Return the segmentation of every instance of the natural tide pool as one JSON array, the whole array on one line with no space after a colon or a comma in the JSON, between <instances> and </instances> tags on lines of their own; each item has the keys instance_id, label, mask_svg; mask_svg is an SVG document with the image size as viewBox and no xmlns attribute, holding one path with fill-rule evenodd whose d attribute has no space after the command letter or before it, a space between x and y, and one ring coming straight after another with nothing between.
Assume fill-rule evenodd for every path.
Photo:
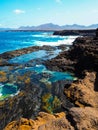
<instances>
[{"instance_id":1,"label":"natural tide pool","mask_svg":"<svg viewBox=\"0 0 98 130\"><path fill-rule=\"evenodd\" d=\"M15 64L24 64L30 61L31 60L38 60L36 59L42 60L46 60L51 59L57 56L61 51L61 49L56 49L52 51L41 50L26 54L21 55L17 57L10 59L8 62L12 64L14 63Z\"/></svg>"},{"instance_id":2,"label":"natural tide pool","mask_svg":"<svg viewBox=\"0 0 98 130\"><path fill-rule=\"evenodd\" d=\"M19 94L24 88L27 84L27 86L30 84L34 84L39 87L39 91L40 89L42 90L41 99L41 108L38 109L44 110L50 113L52 113L56 110L61 109L61 102L66 101L66 99L62 98L63 93L64 85L66 82L71 82L76 79L75 78L71 73L65 72L51 71L46 68L43 64L35 64L37 65L30 66L26 66L22 65L11 67L0 67L0 100L4 100ZM71 105L73 104L69 103L67 104L71 104ZM62 100L64 101L61 101Z\"/></svg>"},{"instance_id":3,"label":"natural tide pool","mask_svg":"<svg viewBox=\"0 0 98 130\"><path fill-rule=\"evenodd\" d=\"M75 77L71 74L67 72L63 72L51 71L47 69L44 65L36 65L32 67L22 67L24 66L15 67L14 69L10 70L10 68L7 68L6 71L2 70L2 72L0 69L0 73L1 72L5 74L0 75L3 82L0 83L0 96L2 100L3 98L4 97L16 94L21 88L18 87L18 84L20 87L22 83L22 86L24 81L25 83L25 80L29 78L29 80L35 82L35 83L37 82L38 84L37 79L41 82L44 83L48 83L53 84L51 83L56 82L62 80L68 80L72 81L75 80ZM5 82L3 81L4 77L6 77L6 81ZM20 81L19 79L20 76ZM48 87L47 90L48 92Z\"/></svg>"},{"instance_id":4,"label":"natural tide pool","mask_svg":"<svg viewBox=\"0 0 98 130\"><path fill-rule=\"evenodd\" d=\"M62 98L67 107L66 99L64 99L65 97L63 93L64 88L64 84L65 84L68 82L73 82L73 80L77 80L76 79L73 74L68 72L64 72L54 71L48 70L44 64L45 61L54 58L67 47L62 48L64 46L58 47L59 43L61 45L65 43L69 48L69 43L72 44L72 41L76 38L66 37L52 36L47 33L42 33L41 35L36 33L35 32L32 37L32 34L33 33L26 33L28 35L29 35L31 40L29 44L29 39L27 42L26 40L28 36L26 36L25 33L18 34L18 33L6 33L7 38L5 38L5 46L7 41L8 44L8 40L11 40L12 41L10 45L13 47L7 50L13 49L12 50L16 49L23 48L28 44L31 46L31 43L35 43L35 39L36 41L36 45L50 45L54 47L50 48L44 46L44 49L43 49L26 54L21 54L21 55L8 60L7 63L9 64L6 66L1 66L0 69L0 100L4 100L17 95L27 86L33 86L33 84L39 88L39 91L41 88L41 99L40 97L41 103L41 108L42 108L46 111L51 113L57 109L59 108L62 103ZM19 48L14 48L14 45L12 46L13 40L16 40L15 41L15 47L16 45L17 39L18 37L16 36L20 36L18 40L20 40L19 42L24 39L24 42L20 44L18 44L19 46ZM14 39L9 39L11 38L10 35L12 34L14 37ZM7 48L2 48L4 49L3 52L7 51L5 49Z\"/></svg>"}]
</instances>

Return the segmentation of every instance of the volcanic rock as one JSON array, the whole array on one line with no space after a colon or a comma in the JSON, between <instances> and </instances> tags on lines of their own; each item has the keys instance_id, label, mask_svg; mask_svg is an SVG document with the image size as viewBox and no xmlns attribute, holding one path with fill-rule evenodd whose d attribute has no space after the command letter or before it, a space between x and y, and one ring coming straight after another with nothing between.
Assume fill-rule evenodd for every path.
<instances>
[{"instance_id":1,"label":"volcanic rock","mask_svg":"<svg viewBox=\"0 0 98 130\"><path fill-rule=\"evenodd\" d=\"M24 87L24 90L20 91L19 94L13 97L11 97L5 100L1 101L0 102L0 130L2 130L8 123L12 121L21 118L19 117L27 118L31 118L35 116L36 116L39 111L40 106L41 104L40 99L41 93L41 89L37 86L30 85L30 86L28 85Z\"/></svg>"},{"instance_id":2,"label":"volcanic rock","mask_svg":"<svg viewBox=\"0 0 98 130\"><path fill-rule=\"evenodd\" d=\"M62 112L63 113L58 113L54 115L52 115L42 112L40 112L38 116L35 120L22 118L16 121L14 121L10 123L6 126L4 130L21 130L19 129L24 130L84 130L82 129L87 130L98 130L98 109L89 107L85 107L87 108L71 108L68 114L66 115Z\"/></svg>"},{"instance_id":3,"label":"volcanic rock","mask_svg":"<svg viewBox=\"0 0 98 130\"><path fill-rule=\"evenodd\" d=\"M65 84L65 89L64 91L66 95L71 101L75 103L76 106L82 107L89 106L94 107L98 107L98 89L95 88L98 88L98 84L96 84L96 82L98 83L98 77L96 73L97 72L89 72L91 73L86 72L86 75L84 79L81 79L75 82L68 86L68 85L66 86Z\"/></svg>"},{"instance_id":4,"label":"volcanic rock","mask_svg":"<svg viewBox=\"0 0 98 130\"><path fill-rule=\"evenodd\" d=\"M91 29L93 30L70 30L56 31L52 34L55 35L67 36L68 34L68 36L71 35L75 35L88 36L93 36L91 35L95 36L95 30Z\"/></svg>"},{"instance_id":5,"label":"volcanic rock","mask_svg":"<svg viewBox=\"0 0 98 130\"><path fill-rule=\"evenodd\" d=\"M67 119L70 121L72 126L74 126L74 129L77 130L98 130L98 109L90 107L86 107L84 108L71 108L68 115L67 114Z\"/></svg>"},{"instance_id":6,"label":"volcanic rock","mask_svg":"<svg viewBox=\"0 0 98 130\"><path fill-rule=\"evenodd\" d=\"M61 53L56 57L53 59L46 61L45 65L50 69L53 70L66 71L73 72L77 75L76 76L80 77L84 71L84 70L93 71L97 71L98 73L98 40L95 40L94 37L80 37L76 39L73 44L71 48L67 51L65 51Z\"/></svg>"},{"instance_id":7,"label":"volcanic rock","mask_svg":"<svg viewBox=\"0 0 98 130\"><path fill-rule=\"evenodd\" d=\"M28 120L23 118L17 121L14 121L8 124L4 130L13 130L11 129L16 130L21 130L19 129L24 130L74 130L74 129L70 124L65 117L65 113L61 112L63 113L57 113L59 114L52 115L42 112L38 115L37 119L33 120L29 119L31 120Z\"/></svg>"},{"instance_id":8,"label":"volcanic rock","mask_svg":"<svg viewBox=\"0 0 98 130\"><path fill-rule=\"evenodd\" d=\"M96 37L98 37L98 27L96 30Z\"/></svg>"}]
</instances>

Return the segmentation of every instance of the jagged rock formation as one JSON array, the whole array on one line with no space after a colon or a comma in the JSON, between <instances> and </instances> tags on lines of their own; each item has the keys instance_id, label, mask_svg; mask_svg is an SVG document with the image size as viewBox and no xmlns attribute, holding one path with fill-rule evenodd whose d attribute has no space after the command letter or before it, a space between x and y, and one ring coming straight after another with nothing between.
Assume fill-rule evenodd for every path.
<instances>
[{"instance_id":1,"label":"jagged rock formation","mask_svg":"<svg viewBox=\"0 0 98 130\"><path fill-rule=\"evenodd\" d=\"M98 110L94 108L87 107L85 108L71 108L67 115L64 114L66 113L58 113L54 115L52 115L45 113L41 112L35 120L29 119L30 120L22 118L20 120L14 121L8 124L4 130L84 130L82 129L89 130L98 130Z\"/></svg>"},{"instance_id":2,"label":"jagged rock formation","mask_svg":"<svg viewBox=\"0 0 98 130\"><path fill-rule=\"evenodd\" d=\"M54 70L67 71L74 72L77 76L81 76L81 74L82 74L84 70L93 71L98 71L98 41L94 38L96 37L80 37L78 38L77 38L73 44L73 45L68 52L66 51L65 51L60 54L55 58L51 60L46 61L45 66L46 64L47 68Z\"/></svg>"},{"instance_id":3,"label":"jagged rock formation","mask_svg":"<svg viewBox=\"0 0 98 130\"><path fill-rule=\"evenodd\" d=\"M29 118L33 118L39 111L40 106L41 104L40 99L41 101L41 89L37 86L30 85L29 87L28 85L24 87L24 90L23 90L17 95L13 97L11 97L5 100L1 101L0 102L0 130L2 130L8 123L12 121L21 118L19 117Z\"/></svg>"},{"instance_id":4,"label":"jagged rock formation","mask_svg":"<svg viewBox=\"0 0 98 130\"><path fill-rule=\"evenodd\" d=\"M14 121L7 126L6 127L4 130L13 130L11 129L16 130L21 130L19 129L24 130L74 130L74 129L70 124L65 117L65 113L62 113L64 112L58 114L52 115L51 115L47 113L42 112L38 115L37 119L33 120L29 119L31 120L23 119L23 118L17 121Z\"/></svg>"},{"instance_id":5,"label":"jagged rock formation","mask_svg":"<svg viewBox=\"0 0 98 130\"><path fill-rule=\"evenodd\" d=\"M86 75L84 79L81 79L75 82L70 85L66 85L65 88L64 93L65 91L66 96L73 102L77 105L75 106L82 107L89 106L98 108L98 77L96 73L97 72L89 72L91 73L86 72Z\"/></svg>"},{"instance_id":6,"label":"jagged rock formation","mask_svg":"<svg viewBox=\"0 0 98 130\"><path fill-rule=\"evenodd\" d=\"M90 107L87 107L83 108L74 108L70 109L69 113L67 117L70 122L71 122L72 126L74 126L74 129L77 130L98 130L98 109Z\"/></svg>"}]
</instances>

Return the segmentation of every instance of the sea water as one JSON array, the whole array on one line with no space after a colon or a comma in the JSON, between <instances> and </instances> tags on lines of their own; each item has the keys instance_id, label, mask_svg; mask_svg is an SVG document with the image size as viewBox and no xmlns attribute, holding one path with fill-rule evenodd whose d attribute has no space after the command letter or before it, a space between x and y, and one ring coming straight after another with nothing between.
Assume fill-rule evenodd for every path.
<instances>
[{"instance_id":1,"label":"sea water","mask_svg":"<svg viewBox=\"0 0 98 130\"><path fill-rule=\"evenodd\" d=\"M1 101L3 98L10 96L8 95L16 95L19 90L19 86L16 85L18 84L16 80L18 76L23 75L30 72L29 78L30 77L33 83L40 82L47 84L51 84L54 82L56 82L62 80L70 80L70 81L74 80L74 76L67 72L63 72L51 71L46 68L47 67L43 65L42 62L37 63L36 60L42 61L45 60L51 59L58 55L61 51L62 50L58 49L52 51L52 53L50 52L52 55L49 54L49 51L43 50L36 51L31 53L18 56L13 58L8 61L11 64L19 64L19 66L15 67L13 67L13 69L8 68L10 67L3 66L5 67L0 67L0 71L4 71L6 74L7 78L12 79L11 83L8 81L4 83L5 82L0 82L0 97ZM9 31L11 32L0 32L0 53L2 53L19 49L26 48L32 46L40 46L47 45L54 46L58 46L63 44L68 45L72 45L72 43L76 38L78 36L52 36L53 32L13 32ZM25 64L29 64L30 63L29 67L28 65L26 66ZM20 83L23 85L23 82ZM33 59L33 63L32 61ZM21 68L20 66L21 64Z\"/></svg>"},{"instance_id":2,"label":"sea water","mask_svg":"<svg viewBox=\"0 0 98 130\"><path fill-rule=\"evenodd\" d=\"M14 32L8 31L10 32L0 32L0 53L1 53L14 50L25 48L32 46L41 46L46 45L57 46L62 44L71 45L72 45L72 43L75 39L78 36L57 36L51 35L54 33L52 32Z\"/></svg>"}]
</instances>

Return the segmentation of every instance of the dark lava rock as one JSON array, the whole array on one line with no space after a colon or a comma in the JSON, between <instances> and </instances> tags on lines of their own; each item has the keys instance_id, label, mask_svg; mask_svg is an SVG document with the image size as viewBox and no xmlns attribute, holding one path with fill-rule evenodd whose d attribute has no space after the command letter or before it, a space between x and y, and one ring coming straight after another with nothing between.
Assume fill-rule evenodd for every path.
<instances>
[{"instance_id":1,"label":"dark lava rock","mask_svg":"<svg viewBox=\"0 0 98 130\"><path fill-rule=\"evenodd\" d=\"M97 71L98 73L98 40L94 37L89 37L85 36L87 37L78 37L74 42L70 49L67 51L65 51L60 54L55 58L51 60L47 61L46 61L45 65L48 66L46 67L53 70L66 71L74 72L77 76L81 76L81 75L85 70L92 71ZM97 33L96 34L97 36Z\"/></svg>"},{"instance_id":2,"label":"dark lava rock","mask_svg":"<svg viewBox=\"0 0 98 130\"><path fill-rule=\"evenodd\" d=\"M97 71L98 73L98 42L97 40L93 40L91 37L91 39L87 37L88 38L84 37L86 38L79 38L74 42L73 46L69 52L69 57L71 60L75 60L77 61L75 65L75 73L80 74L85 70L93 71ZM82 39L82 43L81 41Z\"/></svg>"},{"instance_id":3,"label":"dark lava rock","mask_svg":"<svg viewBox=\"0 0 98 130\"><path fill-rule=\"evenodd\" d=\"M98 39L98 27L96 30L96 36Z\"/></svg>"},{"instance_id":4,"label":"dark lava rock","mask_svg":"<svg viewBox=\"0 0 98 130\"><path fill-rule=\"evenodd\" d=\"M32 85L28 85L23 88L25 89L20 92L19 93L19 94L13 97L11 97L3 101L0 101L0 130L1 130L10 122L14 120L16 120L20 118L20 117L29 118L27 119L35 117L39 111L39 110L41 103L40 104L41 100L40 102L41 97L40 99L41 94L41 90L38 86Z\"/></svg>"},{"instance_id":5,"label":"dark lava rock","mask_svg":"<svg viewBox=\"0 0 98 130\"><path fill-rule=\"evenodd\" d=\"M59 35L63 36L76 35L89 36L93 36L91 35L95 36L95 30L91 29L93 30L70 30L56 31L52 34L55 35Z\"/></svg>"}]
</instances>

